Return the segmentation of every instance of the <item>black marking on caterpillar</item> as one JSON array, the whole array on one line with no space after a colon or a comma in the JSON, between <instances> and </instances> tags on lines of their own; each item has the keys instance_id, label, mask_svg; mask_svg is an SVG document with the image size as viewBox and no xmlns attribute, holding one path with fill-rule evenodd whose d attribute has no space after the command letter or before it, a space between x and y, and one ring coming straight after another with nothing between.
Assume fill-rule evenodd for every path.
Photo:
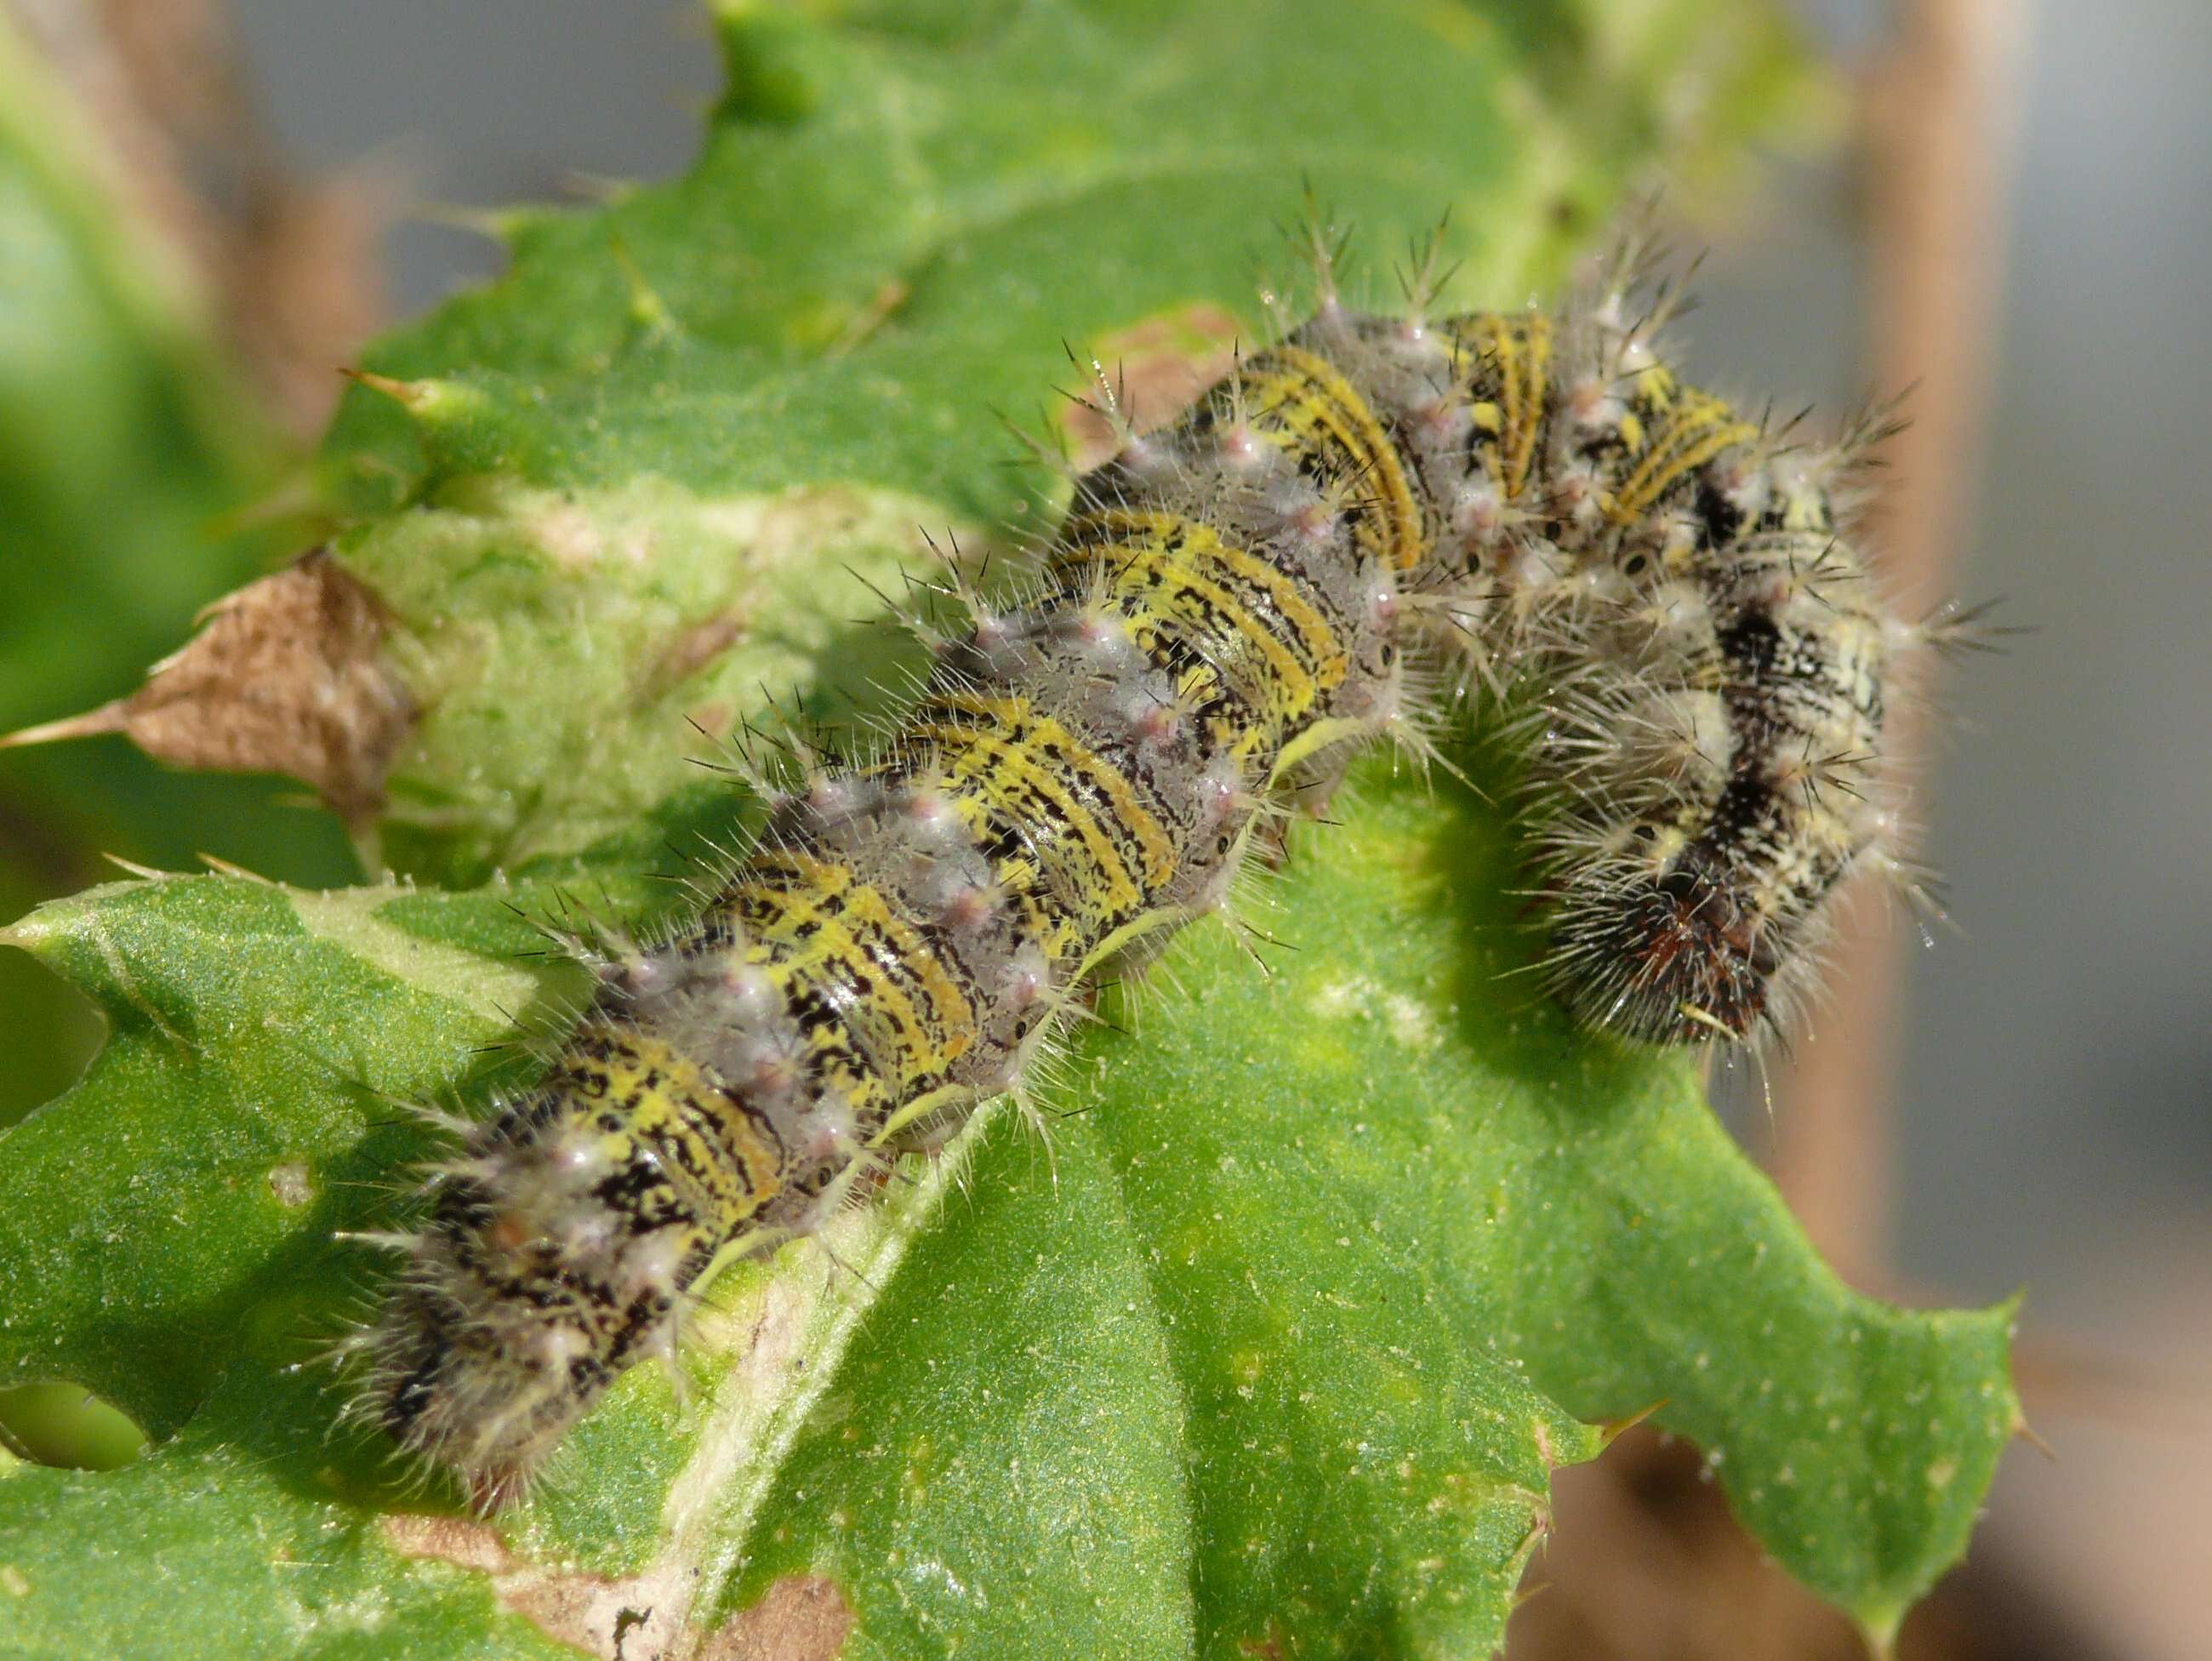
<instances>
[{"instance_id":1,"label":"black marking on caterpillar","mask_svg":"<svg viewBox=\"0 0 2212 1661\"><path fill-rule=\"evenodd\" d=\"M810 1233L901 1152L936 1145L982 1100L1018 1086L1087 977L1220 904L1263 808L1328 790L1358 746L1384 738L1425 757L1424 687L1472 666L1500 726L1525 750L1552 986L1581 1019L1654 1043L1753 1036L1804 973L1830 892L1855 865L1897 863L1878 766L1892 654L1923 637L1882 610L1842 524L1838 489L1874 433L1811 452L1677 380L1654 353L1667 302L1632 313L1638 262L1626 254L1555 311L1429 319L1431 284L1416 280L1404 314L1362 314L1340 303L1321 237L1315 314L1231 371L1170 427L1137 431L1103 372L1093 411L1112 429L1113 459L1076 479L1073 508L1020 599L996 606L951 578L961 624L931 634L935 666L916 703L872 759L818 767L778 796L752 851L703 885L698 915L658 941L594 951L599 989L537 1084L465 1135L380 1319L356 1340L369 1369L356 1412L497 1506L626 1367L672 1353L685 1301L716 1264Z\"/></svg>"}]
</instances>

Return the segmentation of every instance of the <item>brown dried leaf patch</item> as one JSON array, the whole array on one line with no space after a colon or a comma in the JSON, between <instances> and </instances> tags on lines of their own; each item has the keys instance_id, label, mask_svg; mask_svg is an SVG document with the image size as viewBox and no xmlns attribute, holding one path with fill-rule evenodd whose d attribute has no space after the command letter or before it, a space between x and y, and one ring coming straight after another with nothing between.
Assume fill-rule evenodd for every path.
<instances>
[{"instance_id":1,"label":"brown dried leaf patch","mask_svg":"<svg viewBox=\"0 0 2212 1661\"><path fill-rule=\"evenodd\" d=\"M1248 350L1255 336L1237 318L1216 305L1195 304L1157 315L1091 342L1087 355L1107 375L1123 414L1139 432L1166 426L1233 368L1241 342ZM1079 471L1091 471L1112 458L1117 445L1111 423L1095 407L1096 389L1085 389L1082 401L1069 400L1060 415L1073 465Z\"/></svg>"},{"instance_id":2,"label":"brown dried leaf patch","mask_svg":"<svg viewBox=\"0 0 2212 1661\"><path fill-rule=\"evenodd\" d=\"M395 1514L380 1519L386 1542L403 1557L438 1560L487 1576L499 1601L555 1639L606 1661L834 1661L853 1626L855 1614L834 1581L817 1576L787 1576L772 1583L757 1603L710 1631L693 1624L689 1614L701 1591L698 1569L667 1556L635 1576L619 1578L552 1568L517 1557L493 1527L465 1518Z\"/></svg>"},{"instance_id":3,"label":"brown dried leaf patch","mask_svg":"<svg viewBox=\"0 0 2212 1661\"><path fill-rule=\"evenodd\" d=\"M156 759L180 768L288 774L312 785L349 824L358 824L381 806L385 771L416 717L414 703L382 659L388 618L376 596L320 549L219 600L202 615L200 632L181 649L155 666L137 692L89 712L10 734L0 745L24 745L120 732Z\"/></svg>"}]
</instances>

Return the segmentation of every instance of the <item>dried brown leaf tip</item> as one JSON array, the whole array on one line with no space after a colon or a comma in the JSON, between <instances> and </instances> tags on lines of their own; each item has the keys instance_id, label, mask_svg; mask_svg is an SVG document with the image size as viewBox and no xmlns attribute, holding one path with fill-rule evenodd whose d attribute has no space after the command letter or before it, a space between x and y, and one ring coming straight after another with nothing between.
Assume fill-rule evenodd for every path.
<instances>
[{"instance_id":1,"label":"dried brown leaf tip","mask_svg":"<svg viewBox=\"0 0 2212 1661\"><path fill-rule=\"evenodd\" d=\"M413 703L382 660L387 618L376 596L319 549L284 570L247 585L208 608L195 638L151 669L145 684L131 696L81 715L0 737L2 747L120 732L161 762L187 769L283 773L308 782L351 824L380 807L385 770L416 715Z\"/></svg>"}]
</instances>

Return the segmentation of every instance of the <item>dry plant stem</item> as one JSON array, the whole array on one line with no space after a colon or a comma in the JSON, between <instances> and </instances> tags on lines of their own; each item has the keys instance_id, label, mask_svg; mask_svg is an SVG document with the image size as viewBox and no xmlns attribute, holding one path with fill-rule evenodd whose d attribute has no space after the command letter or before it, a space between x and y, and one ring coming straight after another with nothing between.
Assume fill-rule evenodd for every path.
<instances>
[{"instance_id":1,"label":"dry plant stem","mask_svg":"<svg viewBox=\"0 0 2212 1661\"><path fill-rule=\"evenodd\" d=\"M1911 605L1930 605L1949 597L1978 453L2003 246L2001 161L2026 21L2014 0L1899 0L1893 43L1863 100L1875 383L1887 389L1912 386L1910 427L1888 447L1889 477L1870 516L1869 537L1892 589ZM1837 954L1827 992L1813 1013L1816 1041L1806 1043L1778 1081L1782 1104L1773 1172L1814 1244L1849 1282L1866 1287L1885 1278L1895 1135L1891 1098L1902 966L1898 930L1881 926L1881 908L1866 896ZM1927 752L1923 711L1907 702L1891 708L1887 736L1907 776Z\"/></svg>"}]
</instances>

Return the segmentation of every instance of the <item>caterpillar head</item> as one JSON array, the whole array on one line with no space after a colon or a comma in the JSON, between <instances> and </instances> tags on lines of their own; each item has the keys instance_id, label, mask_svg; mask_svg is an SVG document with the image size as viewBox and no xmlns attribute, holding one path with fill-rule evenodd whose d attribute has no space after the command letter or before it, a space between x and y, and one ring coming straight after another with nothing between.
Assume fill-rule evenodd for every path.
<instances>
[{"instance_id":1,"label":"caterpillar head","mask_svg":"<svg viewBox=\"0 0 2212 1661\"><path fill-rule=\"evenodd\" d=\"M1768 1015L1771 983L1783 963L1770 920L1746 907L1734 885L1694 843L1671 868L1657 873L1580 873L1561 893L1553 921L1553 987L1581 1022L1654 1043L1697 1043L1717 1037L1748 1042Z\"/></svg>"}]
</instances>

